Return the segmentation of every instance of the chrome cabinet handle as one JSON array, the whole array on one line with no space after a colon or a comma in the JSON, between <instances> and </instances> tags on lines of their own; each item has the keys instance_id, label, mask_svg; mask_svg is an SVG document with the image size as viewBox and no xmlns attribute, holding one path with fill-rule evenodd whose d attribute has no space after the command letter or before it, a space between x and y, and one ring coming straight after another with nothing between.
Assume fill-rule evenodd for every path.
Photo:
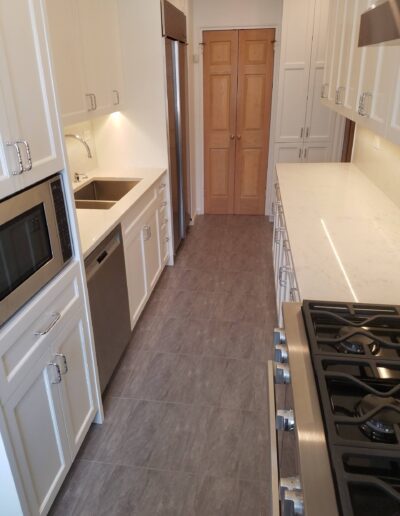
<instances>
[{"instance_id":1,"label":"chrome cabinet handle","mask_svg":"<svg viewBox=\"0 0 400 516\"><path fill-rule=\"evenodd\" d=\"M346 91L345 90L345 87L341 86L337 88L335 96L335 103L338 105L342 105L343 103L342 92Z\"/></svg>"},{"instance_id":2,"label":"chrome cabinet handle","mask_svg":"<svg viewBox=\"0 0 400 516\"><path fill-rule=\"evenodd\" d=\"M306 159L307 159L307 156L308 150L306 147L304 150L303 158Z\"/></svg>"},{"instance_id":3,"label":"chrome cabinet handle","mask_svg":"<svg viewBox=\"0 0 400 516\"><path fill-rule=\"evenodd\" d=\"M165 183L161 183L159 187L160 192L161 191L166 188L166 184Z\"/></svg>"},{"instance_id":4,"label":"chrome cabinet handle","mask_svg":"<svg viewBox=\"0 0 400 516\"><path fill-rule=\"evenodd\" d=\"M90 107L88 109L89 113L90 112L94 110L93 98L93 94L89 93L88 93L84 95L87 97L85 98L89 99L90 103Z\"/></svg>"},{"instance_id":5,"label":"chrome cabinet handle","mask_svg":"<svg viewBox=\"0 0 400 516\"><path fill-rule=\"evenodd\" d=\"M147 225L143 227L144 236L144 240L147 241L151 238L151 227Z\"/></svg>"},{"instance_id":6,"label":"chrome cabinet handle","mask_svg":"<svg viewBox=\"0 0 400 516\"><path fill-rule=\"evenodd\" d=\"M308 126L306 129L306 138L308 138L310 134L310 129Z\"/></svg>"},{"instance_id":7,"label":"chrome cabinet handle","mask_svg":"<svg viewBox=\"0 0 400 516\"><path fill-rule=\"evenodd\" d=\"M15 149L17 156L19 169L11 171L12 176L13 175L19 175L23 173L24 171L24 167L21 154L18 143L18 141L14 141L16 142L6 142L6 146L12 147Z\"/></svg>"},{"instance_id":8,"label":"chrome cabinet handle","mask_svg":"<svg viewBox=\"0 0 400 516\"><path fill-rule=\"evenodd\" d=\"M168 243L170 239L169 239L168 235L165 239L166 242Z\"/></svg>"},{"instance_id":9,"label":"chrome cabinet handle","mask_svg":"<svg viewBox=\"0 0 400 516\"><path fill-rule=\"evenodd\" d=\"M119 105L120 103L120 95L118 90L113 90L114 98L113 105Z\"/></svg>"},{"instance_id":10,"label":"chrome cabinet handle","mask_svg":"<svg viewBox=\"0 0 400 516\"><path fill-rule=\"evenodd\" d=\"M49 333L55 325L59 320L61 318L61 314L58 312L54 312L52 315L52 320L47 327L43 330L39 330L34 333L35 336L43 336Z\"/></svg>"},{"instance_id":11,"label":"chrome cabinet handle","mask_svg":"<svg viewBox=\"0 0 400 516\"><path fill-rule=\"evenodd\" d=\"M68 371L68 367L67 360L65 355L61 353L59 353L55 355L57 358L61 358L62 359L64 368L62 372L60 373L63 375L67 373Z\"/></svg>"},{"instance_id":12,"label":"chrome cabinet handle","mask_svg":"<svg viewBox=\"0 0 400 516\"><path fill-rule=\"evenodd\" d=\"M360 116L365 117L369 117L369 113L370 114L367 110L365 103L367 98L372 98L372 94L368 92L363 92L361 96L360 95L359 103L358 112Z\"/></svg>"},{"instance_id":13,"label":"chrome cabinet handle","mask_svg":"<svg viewBox=\"0 0 400 516\"><path fill-rule=\"evenodd\" d=\"M294 302L297 300L297 295L296 297L295 293L298 292L298 288L294 287L293 286L290 290L290 299L293 303Z\"/></svg>"},{"instance_id":14,"label":"chrome cabinet handle","mask_svg":"<svg viewBox=\"0 0 400 516\"><path fill-rule=\"evenodd\" d=\"M304 129L302 126L300 133L300 138L303 138L304 133Z\"/></svg>"},{"instance_id":15,"label":"chrome cabinet handle","mask_svg":"<svg viewBox=\"0 0 400 516\"><path fill-rule=\"evenodd\" d=\"M62 380L60 368L57 363L53 362L51 362L47 365L54 367L56 370L56 374L55 378L50 382L53 384L57 384L61 383Z\"/></svg>"},{"instance_id":16,"label":"chrome cabinet handle","mask_svg":"<svg viewBox=\"0 0 400 516\"><path fill-rule=\"evenodd\" d=\"M90 95L92 96L93 102L93 110L97 110L97 99L95 94Z\"/></svg>"},{"instance_id":17,"label":"chrome cabinet handle","mask_svg":"<svg viewBox=\"0 0 400 516\"><path fill-rule=\"evenodd\" d=\"M281 236L280 236L285 230L284 228L280 227L279 227L275 229L275 243L278 244L279 244L281 240Z\"/></svg>"},{"instance_id":18,"label":"chrome cabinet handle","mask_svg":"<svg viewBox=\"0 0 400 516\"><path fill-rule=\"evenodd\" d=\"M284 274L286 275L290 273L292 273L292 269L289 267L285 266L281 266L279 269L279 273L278 280L279 278L279 283L281 287L285 287L287 284L286 279L283 278Z\"/></svg>"},{"instance_id":19,"label":"chrome cabinet handle","mask_svg":"<svg viewBox=\"0 0 400 516\"><path fill-rule=\"evenodd\" d=\"M28 165L27 167L23 166L23 172L27 172L32 170L32 161L30 148L29 143L25 140L19 140L15 143L24 145L26 153L27 163L28 161Z\"/></svg>"},{"instance_id":20,"label":"chrome cabinet handle","mask_svg":"<svg viewBox=\"0 0 400 516\"><path fill-rule=\"evenodd\" d=\"M321 87L321 98L325 99L326 97L327 99L327 95L326 92L329 86L329 84L328 83L324 83Z\"/></svg>"},{"instance_id":21,"label":"chrome cabinet handle","mask_svg":"<svg viewBox=\"0 0 400 516\"><path fill-rule=\"evenodd\" d=\"M165 207L166 205L167 207L167 202L165 201L163 201L160 205L161 208Z\"/></svg>"},{"instance_id":22,"label":"chrome cabinet handle","mask_svg":"<svg viewBox=\"0 0 400 516\"><path fill-rule=\"evenodd\" d=\"M299 152L299 159L301 159L302 155L302 150L300 147Z\"/></svg>"}]
</instances>

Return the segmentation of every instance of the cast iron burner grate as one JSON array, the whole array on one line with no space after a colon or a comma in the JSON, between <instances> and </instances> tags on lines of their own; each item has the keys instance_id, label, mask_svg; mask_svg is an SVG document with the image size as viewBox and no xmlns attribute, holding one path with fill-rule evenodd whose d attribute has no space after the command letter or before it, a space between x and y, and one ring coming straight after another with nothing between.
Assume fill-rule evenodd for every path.
<instances>
[{"instance_id":1,"label":"cast iron burner grate","mask_svg":"<svg viewBox=\"0 0 400 516\"><path fill-rule=\"evenodd\" d=\"M395 306L305 301L303 305L303 313L318 390L336 488L343 516L370 516L380 514L387 516L400 516L400 307Z\"/></svg>"}]
</instances>

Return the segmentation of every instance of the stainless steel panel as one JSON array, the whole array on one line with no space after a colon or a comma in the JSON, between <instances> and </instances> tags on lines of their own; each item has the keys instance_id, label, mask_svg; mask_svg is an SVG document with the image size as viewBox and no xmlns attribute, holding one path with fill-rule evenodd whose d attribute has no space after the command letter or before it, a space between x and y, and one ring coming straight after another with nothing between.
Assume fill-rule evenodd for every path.
<instances>
[{"instance_id":1,"label":"stainless steel panel","mask_svg":"<svg viewBox=\"0 0 400 516\"><path fill-rule=\"evenodd\" d=\"M118 227L93 251L85 261L90 306L101 390L103 392L129 341L131 335L129 305L124 257L120 227Z\"/></svg>"},{"instance_id":2,"label":"stainless steel panel","mask_svg":"<svg viewBox=\"0 0 400 516\"><path fill-rule=\"evenodd\" d=\"M301 303L284 303L283 312L289 356L293 402L296 423L295 430L298 448L299 470L304 499L305 515L310 516L338 516L338 510L324 429L311 359L301 311Z\"/></svg>"},{"instance_id":3,"label":"stainless steel panel","mask_svg":"<svg viewBox=\"0 0 400 516\"><path fill-rule=\"evenodd\" d=\"M93 180L86 184L82 187L75 191L74 196L76 200L89 200L112 201L118 201L133 189L141 180L121 180L117 179L113 180L107 179L100 179L98 180Z\"/></svg>"},{"instance_id":4,"label":"stainless steel panel","mask_svg":"<svg viewBox=\"0 0 400 516\"><path fill-rule=\"evenodd\" d=\"M173 228L174 250L176 252L182 240L181 234L180 215L180 202L181 202L178 158L179 148L178 135L176 129L178 123L176 119L177 115L175 104L175 78L174 55L174 48L177 43L172 40L167 38L165 41L166 49L166 71L167 91L168 113L168 129L169 151L169 168L171 195L173 222Z\"/></svg>"},{"instance_id":5,"label":"stainless steel panel","mask_svg":"<svg viewBox=\"0 0 400 516\"><path fill-rule=\"evenodd\" d=\"M269 403L269 420L270 442L270 486L271 490L270 497L270 516L279 516L280 512L279 507L279 470L278 472L277 437L275 427L275 417L276 409L274 391L274 366L272 361L268 361L268 381Z\"/></svg>"},{"instance_id":6,"label":"stainless steel panel","mask_svg":"<svg viewBox=\"0 0 400 516\"><path fill-rule=\"evenodd\" d=\"M385 0L376 3L373 8L362 14L361 19L359 38L359 47L377 44L390 41L400 44L400 0Z\"/></svg>"}]
</instances>

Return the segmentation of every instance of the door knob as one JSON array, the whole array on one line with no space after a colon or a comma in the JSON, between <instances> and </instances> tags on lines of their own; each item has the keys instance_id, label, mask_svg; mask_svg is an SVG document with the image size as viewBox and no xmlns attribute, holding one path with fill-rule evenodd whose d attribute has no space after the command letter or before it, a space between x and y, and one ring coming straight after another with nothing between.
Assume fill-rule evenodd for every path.
<instances>
[{"instance_id":1,"label":"door knob","mask_svg":"<svg viewBox=\"0 0 400 516\"><path fill-rule=\"evenodd\" d=\"M241 135L239 135L237 137L239 141L241 139Z\"/></svg>"},{"instance_id":2,"label":"door knob","mask_svg":"<svg viewBox=\"0 0 400 516\"><path fill-rule=\"evenodd\" d=\"M235 138L235 137L232 133L230 136L231 141L232 140L236 139Z\"/></svg>"}]
</instances>

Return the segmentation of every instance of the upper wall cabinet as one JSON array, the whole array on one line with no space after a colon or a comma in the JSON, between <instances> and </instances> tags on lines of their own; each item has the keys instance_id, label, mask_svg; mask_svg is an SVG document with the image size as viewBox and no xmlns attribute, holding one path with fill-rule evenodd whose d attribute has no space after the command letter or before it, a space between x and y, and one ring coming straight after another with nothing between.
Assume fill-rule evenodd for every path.
<instances>
[{"instance_id":1,"label":"upper wall cabinet","mask_svg":"<svg viewBox=\"0 0 400 516\"><path fill-rule=\"evenodd\" d=\"M117 0L47 0L47 7L58 90L60 97L63 122L67 125L112 112L119 109L123 95L122 71Z\"/></svg>"},{"instance_id":2,"label":"upper wall cabinet","mask_svg":"<svg viewBox=\"0 0 400 516\"><path fill-rule=\"evenodd\" d=\"M360 17L372 4L374 0L331 0L330 15L332 22L329 34L326 58L327 62L321 94L324 104L357 123L391 140L395 143L400 144L400 110L399 105L400 85L399 81L400 61L400 46L382 44L363 48L358 47L358 40L360 25Z\"/></svg>"},{"instance_id":3,"label":"upper wall cabinet","mask_svg":"<svg viewBox=\"0 0 400 516\"><path fill-rule=\"evenodd\" d=\"M45 35L45 24L42 1L14 0L0 0L0 198L7 196L19 189L24 188L62 169L63 163L60 138L55 105L55 98L50 69L49 51Z\"/></svg>"}]
</instances>

